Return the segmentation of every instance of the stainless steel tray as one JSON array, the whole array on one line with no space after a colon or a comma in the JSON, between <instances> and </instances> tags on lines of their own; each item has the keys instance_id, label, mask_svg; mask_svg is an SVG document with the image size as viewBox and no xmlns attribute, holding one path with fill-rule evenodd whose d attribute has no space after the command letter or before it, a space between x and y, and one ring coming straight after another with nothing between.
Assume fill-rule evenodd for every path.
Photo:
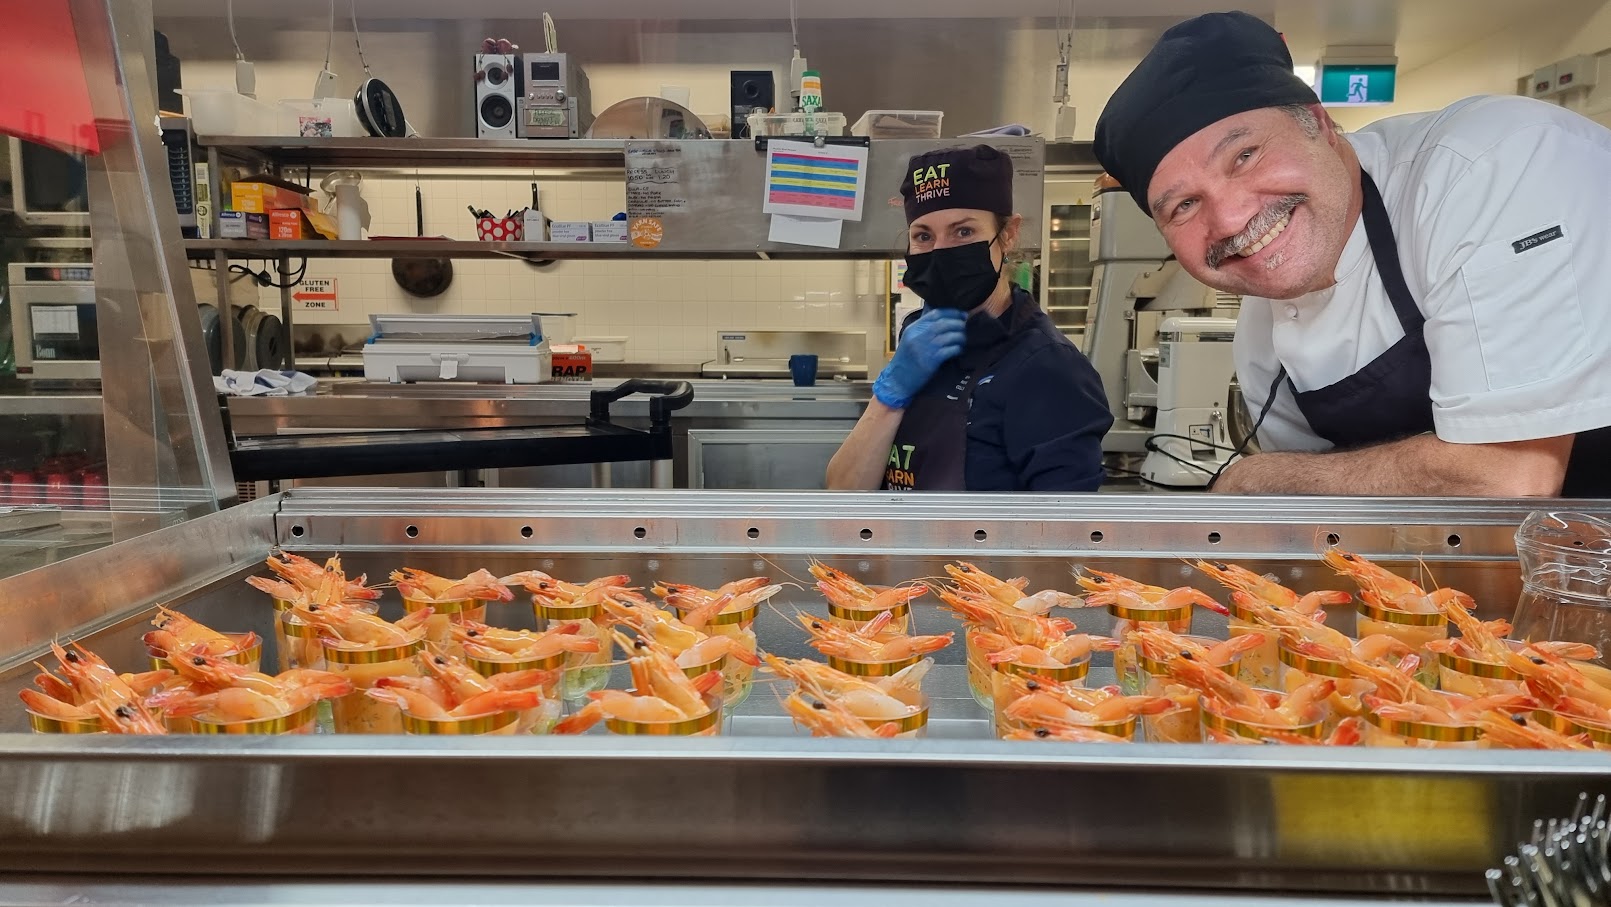
<instances>
[{"instance_id":1,"label":"stainless steel tray","mask_svg":"<svg viewBox=\"0 0 1611 907\"><path fill-rule=\"evenodd\" d=\"M350 876L634 882L974 884L1021 894L1033 887L1473 898L1482 892L1481 870L1512 850L1535 818L1563 814L1580 790L1611 793L1611 760L1600 754L1175 746L1045 746L985 740L981 713L965 695L959 647L937 655L934 733L919 741L805 740L778 718L770 690L759 686L720 739L662 741L624 738L59 738L0 733L0 871L103 878L171 874L222 885L243 871L306 882ZM267 631L267 603L241 583L275 544L316 555L340 549L351 569L377 575L404 562L432 569L536 567L569 577L618 572L699 583L753 573L802 575L808 557L823 557L876 584L932 574L959 557L1039 586L1064 585L1075 561L1172 584L1190 579L1181 555L1233 558L1305 589L1337 582L1313 560L1326 539L1407 570L1422 558L1443 582L1474 592L1489 614L1508 614L1520 584L1509 535L1535 502L1489 502L1012 496L482 491L364 491L297 491L170 528L0 583L0 619L7 625L0 700L28 679L29 661L52 635L77 635L117 664L138 663L138 636L154 602L168 601L218 626ZM762 612L761 645L789 654L804 649L781 613ZM814 592L789 589L782 602L816 605ZM932 607L916 612L922 629L942 629ZM530 610L512 604L501 622L519 626ZM0 729L16 729L18 715L0 709ZM1074 615L1100 633L1099 614Z\"/></svg>"}]
</instances>

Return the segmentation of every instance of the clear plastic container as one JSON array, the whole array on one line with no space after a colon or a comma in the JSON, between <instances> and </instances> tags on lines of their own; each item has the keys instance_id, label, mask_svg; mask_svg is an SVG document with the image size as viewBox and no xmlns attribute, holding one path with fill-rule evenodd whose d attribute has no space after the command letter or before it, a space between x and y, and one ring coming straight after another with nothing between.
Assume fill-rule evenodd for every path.
<instances>
[{"instance_id":1,"label":"clear plastic container","mask_svg":"<svg viewBox=\"0 0 1611 907\"><path fill-rule=\"evenodd\" d=\"M887 610L893 613L888 628L902 635L909 633L911 609L909 602L902 602L891 608L871 608L865 609L841 606L828 603L829 623L852 630L859 630L869 622L878 617Z\"/></svg>"},{"instance_id":2,"label":"clear plastic container","mask_svg":"<svg viewBox=\"0 0 1611 907\"><path fill-rule=\"evenodd\" d=\"M604 722L609 732L620 735L667 736L719 736L722 732L723 704L719 693L713 692L703 697L708 710L703 715L672 721L635 721L606 717Z\"/></svg>"},{"instance_id":3,"label":"clear plastic container","mask_svg":"<svg viewBox=\"0 0 1611 907\"><path fill-rule=\"evenodd\" d=\"M538 629L545 632L555 627L572 622L580 623L579 634L597 639L599 643L599 651L590 653L566 653L565 671L562 693L565 700L579 700L607 685L611 669L613 641L607 627L607 618L601 606L595 604L573 605L548 605L535 598L533 604Z\"/></svg>"},{"instance_id":4,"label":"clear plastic container","mask_svg":"<svg viewBox=\"0 0 1611 907\"><path fill-rule=\"evenodd\" d=\"M1473 698L1525 693L1526 689L1523 677L1505 664L1469 658L1440 651L1437 655L1440 688L1444 691ZM1507 639L1506 644L1514 650L1524 647L1526 643Z\"/></svg>"},{"instance_id":5,"label":"clear plastic container","mask_svg":"<svg viewBox=\"0 0 1611 907\"><path fill-rule=\"evenodd\" d=\"M399 710L403 732L410 735L514 735L520 733L522 711L506 711L464 718L431 719L412 716Z\"/></svg>"},{"instance_id":6,"label":"clear plastic container","mask_svg":"<svg viewBox=\"0 0 1611 907\"><path fill-rule=\"evenodd\" d=\"M1415 651L1420 658L1420 664L1415 675L1416 680L1429 688L1438 689L1439 670L1435 655L1425 648L1432 641L1447 639L1449 630L1447 618L1440 612L1410 612L1375 606L1356 599L1356 638L1362 639L1370 635L1383 634L1398 640Z\"/></svg>"},{"instance_id":7,"label":"clear plastic container","mask_svg":"<svg viewBox=\"0 0 1611 907\"><path fill-rule=\"evenodd\" d=\"M200 136L271 136L277 133L277 109L273 106L238 93L235 89L181 88L177 92L185 98L186 115L191 119L194 132Z\"/></svg>"},{"instance_id":8,"label":"clear plastic container","mask_svg":"<svg viewBox=\"0 0 1611 907\"><path fill-rule=\"evenodd\" d=\"M847 119L843 113L820 112L815 114L795 113L768 114L764 113L748 115L747 120L751 135L757 137L767 136L776 137L841 136L845 134Z\"/></svg>"},{"instance_id":9,"label":"clear plastic container","mask_svg":"<svg viewBox=\"0 0 1611 907\"><path fill-rule=\"evenodd\" d=\"M1327 699L1329 714L1324 723L1324 730L1328 735L1345 718L1362 716L1365 710L1361 697L1374 689L1374 685L1358 683L1347 668L1342 663L1301 654L1291 649L1284 639L1278 645L1279 673L1279 688L1288 694L1317 678L1328 678L1346 686L1347 690L1334 691Z\"/></svg>"},{"instance_id":10,"label":"clear plastic container","mask_svg":"<svg viewBox=\"0 0 1611 907\"><path fill-rule=\"evenodd\" d=\"M432 611L425 624L426 641L434 647L441 648L455 657L463 657L462 645L452 637L451 626L467 622L484 623L486 614L486 602L470 599L436 602L404 598L403 603L405 612L412 614L429 607Z\"/></svg>"},{"instance_id":11,"label":"clear plastic container","mask_svg":"<svg viewBox=\"0 0 1611 907\"><path fill-rule=\"evenodd\" d=\"M929 139L942 137L943 111L905 110L867 110L851 127L851 135L869 137L875 139Z\"/></svg>"},{"instance_id":12,"label":"clear plastic container","mask_svg":"<svg viewBox=\"0 0 1611 907\"><path fill-rule=\"evenodd\" d=\"M1228 635L1233 638L1257 632L1264 633L1266 637L1264 644L1244 654L1238 663L1236 679L1252 686L1271 689L1279 684L1279 668L1277 642L1279 637L1233 601L1229 606Z\"/></svg>"},{"instance_id":13,"label":"clear plastic container","mask_svg":"<svg viewBox=\"0 0 1611 907\"><path fill-rule=\"evenodd\" d=\"M826 656L827 663L837 670L859 677L885 677L890 676L918 662L922 656L915 654L905 658L889 661L859 661L833 656Z\"/></svg>"},{"instance_id":14,"label":"clear plastic container","mask_svg":"<svg viewBox=\"0 0 1611 907\"><path fill-rule=\"evenodd\" d=\"M303 735L315 733L318 711L316 701L287 715L243 721L216 721L197 716L191 719L192 733L228 735Z\"/></svg>"},{"instance_id":15,"label":"clear plastic container","mask_svg":"<svg viewBox=\"0 0 1611 907\"><path fill-rule=\"evenodd\" d=\"M83 719L62 719L48 716L26 709L29 719L30 726L34 733L43 734L95 734L104 732L100 717L94 717Z\"/></svg>"},{"instance_id":16,"label":"clear plastic container","mask_svg":"<svg viewBox=\"0 0 1611 907\"><path fill-rule=\"evenodd\" d=\"M537 688L544 701L536 707L519 711L520 720L514 734L547 734L560 717L563 675L566 653L557 652L542 659L488 658L465 656L465 664L484 677L490 678L502 673L512 673L527 670L555 671L553 681Z\"/></svg>"},{"instance_id":17,"label":"clear plastic container","mask_svg":"<svg viewBox=\"0 0 1611 907\"><path fill-rule=\"evenodd\" d=\"M1570 735L1586 735L1594 749L1611 751L1611 725L1591 723L1578 718L1547 710L1537 710L1533 712L1533 719L1551 730Z\"/></svg>"},{"instance_id":18,"label":"clear plastic container","mask_svg":"<svg viewBox=\"0 0 1611 907\"><path fill-rule=\"evenodd\" d=\"M1141 725L1144 738L1147 742L1194 743L1202 741L1200 695L1196 690L1175 682L1169 677L1166 665L1138 652L1138 664L1142 683L1141 694L1168 699L1174 703L1174 708L1158 714L1142 716ZM1239 668L1238 661L1248 653L1238 653L1229 664L1220 667L1225 673L1235 675ZM1190 636L1186 638L1205 646L1216 646L1219 641L1208 637Z\"/></svg>"},{"instance_id":19,"label":"clear plastic container","mask_svg":"<svg viewBox=\"0 0 1611 907\"><path fill-rule=\"evenodd\" d=\"M1325 726L1330 717L1330 709L1324 705L1320 706L1321 716L1302 725L1276 724L1240 720L1227 717L1218 711L1210 700L1202 699L1201 704L1201 725L1204 742L1217 743L1236 743L1240 742L1281 743L1283 735L1296 735L1316 740L1324 739L1326 732ZM1280 700L1282 693L1270 690L1263 690L1272 703Z\"/></svg>"},{"instance_id":20,"label":"clear plastic container","mask_svg":"<svg viewBox=\"0 0 1611 907\"><path fill-rule=\"evenodd\" d=\"M1108 606L1109 613L1115 618L1111 631L1113 637L1121 640L1120 646L1114 653L1114 668L1119 687L1127 695L1140 695L1144 686L1139 664L1140 654L1138 645L1129 639L1132 630L1145 626L1154 626L1181 635L1189 633L1192 617L1192 606L1166 607L1131 607L1126 605L1114 604Z\"/></svg>"},{"instance_id":21,"label":"clear plastic container","mask_svg":"<svg viewBox=\"0 0 1611 907\"><path fill-rule=\"evenodd\" d=\"M365 694L383 677L421 676L421 669L414 656L424 649L424 643L423 639L401 645L352 649L323 646L325 669L344 676L354 684L354 692L331 701L335 733L348 734L400 734L404 732L401 710L397 706L371 698Z\"/></svg>"},{"instance_id":22,"label":"clear plastic container","mask_svg":"<svg viewBox=\"0 0 1611 907\"><path fill-rule=\"evenodd\" d=\"M978 644L977 637L990 631L974 626L969 626L964 631L966 665L969 690L973 698L981 708L988 709L992 708L992 668L988 661L988 655Z\"/></svg>"},{"instance_id":23,"label":"clear plastic container","mask_svg":"<svg viewBox=\"0 0 1611 907\"><path fill-rule=\"evenodd\" d=\"M290 601L276 598L271 600L275 611L274 628L276 661L279 673L295 668L324 669L323 651L318 641L319 631L314 627L301 621L293 614L293 606ZM378 603L373 601L355 601L348 604L365 613L374 614L378 609Z\"/></svg>"},{"instance_id":24,"label":"clear plastic container","mask_svg":"<svg viewBox=\"0 0 1611 907\"><path fill-rule=\"evenodd\" d=\"M1094 721L1090 723L1080 723L1079 726L1089 730L1122 738L1134 742L1140 723L1136 716L1130 716L1126 718L1113 721ZM1036 731L1040 726L1033 723L1006 723L997 725L996 733L998 737L1003 737L1015 730ZM1047 728L1052 731L1056 728Z\"/></svg>"},{"instance_id":25,"label":"clear plastic container","mask_svg":"<svg viewBox=\"0 0 1611 907\"><path fill-rule=\"evenodd\" d=\"M347 138L367 136L358 119L354 102L350 96L312 99L281 99L276 108L276 125L275 134L280 136L313 138L320 137Z\"/></svg>"},{"instance_id":26,"label":"clear plastic container","mask_svg":"<svg viewBox=\"0 0 1611 907\"><path fill-rule=\"evenodd\" d=\"M1512 624L1515 638L1531 641L1547 640L1588 643L1597 647L1602 654L1597 664L1611 668L1611 522L1582 513L1541 511L1530 514L1515 534L1516 545L1523 572L1523 588Z\"/></svg>"},{"instance_id":27,"label":"clear plastic container","mask_svg":"<svg viewBox=\"0 0 1611 907\"><path fill-rule=\"evenodd\" d=\"M1477 749L1482 747L1482 731L1477 725L1454 725L1395 720L1382 717L1371 710L1366 710L1364 717L1363 742L1366 746L1379 747L1446 749Z\"/></svg>"},{"instance_id":28,"label":"clear plastic container","mask_svg":"<svg viewBox=\"0 0 1611 907\"><path fill-rule=\"evenodd\" d=\"M1003 736L1007 730L1021 725L1005 717L1005 710L1014 699L1014 692L1019 688L1007 679L1013 676L1044 678L1070 687L1083 688L1090 668L1090 655L1064 668L1051 668L1026 665L1010 662L1003 662L992 665L990 707L998 736Z\"/></svg>"}]
</instances>

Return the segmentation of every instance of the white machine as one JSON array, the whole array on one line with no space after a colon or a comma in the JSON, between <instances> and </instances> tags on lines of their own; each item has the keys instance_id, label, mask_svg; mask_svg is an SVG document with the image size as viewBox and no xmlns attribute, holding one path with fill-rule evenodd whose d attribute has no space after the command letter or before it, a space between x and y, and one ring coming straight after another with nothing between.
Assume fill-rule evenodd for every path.
<instances>
[{"instance_id":1,"label":"white machine","mask_svg":"<svg viewBox=\"0 0 1611 907\"><path fill-rule=\"evenodd\" d=\"M546 382L552 378L552 356L549 342L543 334L539 315L430 316L426 315L370 315L372 335L363 349L364 374L367 381L397 383L424 381L452 381L511 384L530 384Z\"/></svg>"},{"instance_id":2,"label":"white machine","mask_svg":"<svg viewBox=\"0 0 1611 907\"><path fill-rule=\"evenodd\" d=\"M577 138L586 134L592 123L592 111L589 81L583 69L574 63L568 53L526 53L518 55L520 96L517 103L517 135L521 138L539 139L554 138Z\"/></svg>"},{"instance_id":3,"label":"white machine","mask_svg":"<svg viewBox=\"0 0 1611 907\"><path fill-rule=\"evenodd\" d=\"M1234 364L1232 357L1235 305L1189 276L1173 258L1157 227L1124 190L1100 184L1093 199L1090 238L1093 266L1091 298L1085 336L1085 352L1101 376L1115 424L1104 440L1104 453L1153 483L1173 487L1204 487L1232 452L1228 425Z\"/></svg>"},{"instance_id":4,"label":"white machine","mask_svg":"<svg viewBox=\"0 0 1611 907\"><path fill-rule=\"evenodd\" d=\"M1229 378L1234 372L1233 343L1236 320L1211 317L1168 317L1162 322L1158 336L1157 401L1154 431L1147 445L1148 452L1141 469L1143 480L1163 486L1202 486L1220 468L1234 447L1229 426Z\"/></svg>"}]
</instances>

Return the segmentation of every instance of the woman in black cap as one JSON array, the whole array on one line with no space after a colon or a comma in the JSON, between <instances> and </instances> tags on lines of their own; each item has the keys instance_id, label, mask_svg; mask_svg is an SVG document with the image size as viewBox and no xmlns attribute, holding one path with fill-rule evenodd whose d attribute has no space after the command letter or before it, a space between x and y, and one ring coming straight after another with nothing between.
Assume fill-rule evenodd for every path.
<instances>
[{"instance_id":1,"label":"woman in black cap","mask_svg":"<svg viewBox=\"0 0 1611 907\"><path fill-rule=\"evenodd\" d=\"M873 401L828 466L828 488L844 490L1095 491L1103 477L1101 441L1112 422L1100 379L1092 366L1024 291L1011 285L1003 265L1017 243L1022 217L1012 211L1012 160L990 145L925 152L912 158L901 188L909 225L906 282L926 304L904 324L895 354L874 383Z\"/></svg>"},{"instance_id":2,"label":"woman in black cap","mask_svg":"<svg viewBox=\"0 0 1611 907\"><path fill-rule=\"evenodd\" d=\"M1212 488L1231 493L1611 497L1611 306L1603 289L1611 280L1611 222L1603 211L1611 192L1611 131L1562 107L1513 96L1467 98L1439 111L1390 117L1343 136L1309 87L1294 75L1287 47L1275 29L1242 12L1199 16L1170 29L1111 98L1096 127L1096 156L1155 222L1185 271L1218 291L1243 294L1235 344L1236 367L1262 452L1230 463Z\"/></svg>"}]
</instances>

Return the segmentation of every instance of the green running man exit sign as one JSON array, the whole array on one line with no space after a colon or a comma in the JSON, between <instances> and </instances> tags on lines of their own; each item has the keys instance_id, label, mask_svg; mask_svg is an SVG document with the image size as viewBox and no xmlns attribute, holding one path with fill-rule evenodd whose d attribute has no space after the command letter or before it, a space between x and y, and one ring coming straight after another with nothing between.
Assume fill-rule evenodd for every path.
<instances>
[{"instance_id":1,"label":"green running man exit sign","mask_svg":"<svg viewBox=\"0 0 1611 907\"><path fill-rule=\"evenodd\" d=\"M1330 106L1361 106L1389 104L1393 102L1396 83L1396 65L1387 64L1383 65L1327 65L1322 67L1319 79L1318 94L1323 105Z\"/></svg>"}]
</instances>

